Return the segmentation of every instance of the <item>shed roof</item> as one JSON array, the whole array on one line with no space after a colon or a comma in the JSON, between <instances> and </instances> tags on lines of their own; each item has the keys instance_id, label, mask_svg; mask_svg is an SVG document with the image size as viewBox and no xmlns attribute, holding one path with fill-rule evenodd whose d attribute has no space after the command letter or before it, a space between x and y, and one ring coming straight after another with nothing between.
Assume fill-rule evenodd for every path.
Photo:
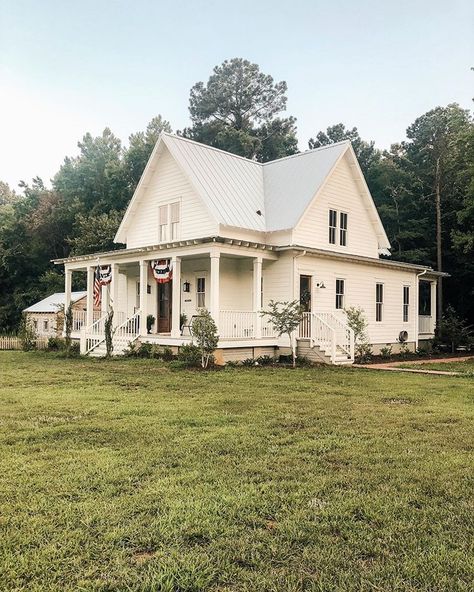
<instances>
[{"instance_id":1,"label":"shed roof","mask_svg":"<svg viewBox=\"0 0 474 592\"><path fill-rule=\"evenodd\" d=\"M65 304L65 293L55 293L23 310L23 312L46 313L57 313L60 307ZM71 292L71 301L75 302L86 296L87 292L85 291Z\"/></svg>"}]
</instances>

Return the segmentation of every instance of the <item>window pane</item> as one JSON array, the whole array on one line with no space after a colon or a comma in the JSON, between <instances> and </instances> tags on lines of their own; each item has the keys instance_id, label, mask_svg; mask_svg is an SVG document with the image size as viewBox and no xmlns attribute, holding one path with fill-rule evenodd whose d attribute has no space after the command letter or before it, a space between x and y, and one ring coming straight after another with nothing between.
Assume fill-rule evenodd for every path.
<instances>
[{"instance_id":1,"label":"window pane","mask_svg":"<svg viewBox=\"0 0 474 592\"><path fill-rule=\"evenodd\" d=\"M337 212L334 210L330 209L329 212L329 243L331 244L335 244L336 242L336 236L337 216Z\"/></svg>"},{"instance_id":2,"label":"window pane","mask_svg":"<svg viewBox=\"0 0 474 592\"><path fill-rule=\"evenodd\" d=\"M425 316L431 316L431 283L426 281L421 280L419 283L419 314Z\"/></svg>"},{"instance_id":3,"label":"window pane","mask_svg":"<svg viewBox=\"0 0 474 592\"><path fill-rule=\"evenodd\" d=\"M336 309L343 309L344 307L345 282L343 279L336 279Z\"/></svg>"},{"instance_id":4,"label":"window pane","mask_svg":"<svg viewBox=\"0 0 474 592\"><path fill-rule=\"evenodd\" d=\"M196 289L197 293L197 307L199 308L203 308L206 306L205 301L205 279L206 278L202 277L201 278L197 278L197 285Z\"/></svg>"},{"instance_id":5,"label":"window pane","mask_svg":"<svg viewBox=\"0 0 474 592\"><path fill-rule=\"evenodd\" d=\"M300 304L303 308L305 312L311 312L311 276L301 275L300 278Z\"/></svg>"},{"instance_id":6,"label":"window pane","mask_svg":"<svg viewBox=\"0 0 474 592\"><path fill-rule=\"evenodd\" d=\"M179 222L179 202L175 202L170 205L170 221L171 223L175 223Z\"/></svg>"}]
</instances>

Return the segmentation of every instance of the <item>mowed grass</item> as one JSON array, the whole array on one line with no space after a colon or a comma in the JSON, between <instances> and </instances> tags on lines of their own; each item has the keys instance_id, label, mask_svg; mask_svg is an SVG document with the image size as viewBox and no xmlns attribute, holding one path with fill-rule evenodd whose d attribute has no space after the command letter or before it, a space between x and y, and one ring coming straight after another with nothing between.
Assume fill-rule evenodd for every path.
<instances>
[{"instance_id":1,"label":"mowed grass","mask_svg":"<svg viewBox=\"0 0 474 592\"><path fill-rule=\"evenodd\" d=\"M231 591L286 592L309 591L472 591L474 579L474 381L468 377L447 377L337 368L223 370L214 372L173 371L150 360L61 360L47 355L0 352L0 590L16 591L133 591L156 592Z\"/></svg>"},{"instance_id":2,"label":"mowed grass","mask_svg":"<svg viewBox=\"0 0 474 592\"><path fill-rule=\"evenodd\" d=\"M416 362L403 364L401 367L408 368L432 370L448 371L459 372L470 376L474 376L474 357L463 361L441 362L434 361L429 363L417 364Z\"/></svg>"}]
</instances>

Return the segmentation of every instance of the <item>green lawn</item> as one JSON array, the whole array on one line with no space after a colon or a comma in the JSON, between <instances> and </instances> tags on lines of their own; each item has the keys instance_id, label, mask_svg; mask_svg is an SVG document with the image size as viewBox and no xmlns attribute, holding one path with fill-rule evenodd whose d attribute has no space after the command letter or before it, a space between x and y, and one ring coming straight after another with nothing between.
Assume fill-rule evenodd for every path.
<instances>
[{"instance_id":1,"label":"green lawn","mask_svg":"<svg viewBox=\"0 0 474 592\"><path fill-rule=\"evenodd\" d=\"M464 361L444 362L440 362L432 361L434 362L420 364L415 362L401 365L404 368L409 368L431 370L435 370L459 372L470 376L474 376L474 358Z\"/></svg>"},{"instance_id":2,"label":"green lawn","mask_svg":"<svg viewBox=\"0 0 474 592\"><path fill-rule=\"evenodd\" d=\"M10 591L137 591L150 592L233 591L263 592L332 591L472 591L474 578L474 383L470 377L446 377L350 369L247 369L212 372L172 371L152 360L62 360L39 354L0 351L0 590Z\"/></svg>"}]
</instances>

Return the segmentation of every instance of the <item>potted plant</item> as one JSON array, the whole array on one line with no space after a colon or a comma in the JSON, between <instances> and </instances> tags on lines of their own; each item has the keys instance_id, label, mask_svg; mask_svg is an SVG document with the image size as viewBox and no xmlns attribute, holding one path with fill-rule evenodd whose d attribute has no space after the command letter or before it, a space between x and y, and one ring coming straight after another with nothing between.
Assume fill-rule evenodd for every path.
<instances>
[{"instance_id":1,"label":"potted plant","mask_svg":"<svg viewBox=\"0 0 474 592\"><path fill-rule=\"evenodd\" d=\"M151 330L155 321L155 317L151 314L150 314L148 315L147 316L146 323L147 329L147 333L150 334L151 332Z\"/></svg>"},{"instance_id":2,"label":"potted plant","mask_svg":"<svg viewBox=\"0 0 474 592\"><path fill-rule=\"evenodd\" d=\"M187 316L185 313L181 313L180 316L180 330L182 331L185 324L186 324L187 320Z\"/></svg>"}]
</instances>

